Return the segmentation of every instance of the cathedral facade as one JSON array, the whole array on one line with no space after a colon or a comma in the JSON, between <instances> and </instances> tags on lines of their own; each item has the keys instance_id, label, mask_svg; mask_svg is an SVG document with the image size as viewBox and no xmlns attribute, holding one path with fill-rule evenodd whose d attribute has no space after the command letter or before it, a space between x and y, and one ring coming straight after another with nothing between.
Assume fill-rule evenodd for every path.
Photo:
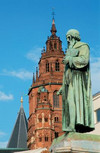
<instances>
[{"instance_id":1,"label":"cathedral facade","mask_svg":"<svg viewBox=\"0 0 100 153\"><path fill-rule=\"evenodd\" d=\"M39 61L39 72L37 68L36 73L36 79L33 74L33 82L28 94L29 96L29 110L28 129L28 139L27 144L29 149L34 149L42 147L43 149L44 147L48 148L50 147L53 141L53 139L63 134L62 127L62 97L61 95L57 96L57 91L59 90L62 85L62 80L64 67L62 63L62 60L64 56L64 52L62 50L62 42L58 36L56 34L57 30L56 30L54 18L53 18L51 30L51 36L47 38L46 45L46 49L44 48L42 52L41 57Z\"/></svg>"}]
</instances>

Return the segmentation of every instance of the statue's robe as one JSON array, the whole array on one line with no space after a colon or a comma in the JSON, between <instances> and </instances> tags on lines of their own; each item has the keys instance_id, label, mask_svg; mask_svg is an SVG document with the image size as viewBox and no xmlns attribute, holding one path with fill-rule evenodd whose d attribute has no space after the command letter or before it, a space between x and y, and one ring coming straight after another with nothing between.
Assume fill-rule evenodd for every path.
<instances>
[{"instance_id":1,"label":"statue's robe","mask_svg":"<svg viewBox=\"0 0 100 153\"><path fill-rule=\"evenodd\" d=\"M74 46L73 48L77 50L76 51L78 50L78 52L73 52L73 54L66 53L66 58L68 55L68 64L65 64L65 68L63 77L62 94L63 107L62 118L62 127L63 131L67 131L66 129L69 127L71 119L73 119L74 129L78 132L88 132L93 130L94 128L93 106L91 90L90 67L89 69L89 46L86 44L82 42L77 42ZM75 119L75 123L74 121Z\"/></svg>"}]
</instances>

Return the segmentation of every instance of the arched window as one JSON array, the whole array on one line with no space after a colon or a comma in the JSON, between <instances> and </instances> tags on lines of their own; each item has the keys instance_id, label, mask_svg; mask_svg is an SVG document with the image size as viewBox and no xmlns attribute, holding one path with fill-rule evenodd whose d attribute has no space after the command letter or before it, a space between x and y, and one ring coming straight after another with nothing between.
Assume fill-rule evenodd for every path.
<instances>
[{"instance_id":1,"label":"arched window","mask_svg":"<svg viewBox=\"0 0 100 153\"><path fill-rule=\"evenodd\" d=\"M55 132L55 137L56 139L59 135L58 132Z\"/></svg>"},{"instance_id":2,"label":"arched window","mask_svg":"<svg viewBox=\"0 0 100 153\"><path fill-rule=\"evenodd\" d=\"M44 97L44 101L48 100L47 99L45 95Z\"/></svg>"},{"instance_id":3,"label":"arched window","mask_svg":"<svg viewBox=\"0 0 100 153\"><path fill-rule=\"evenodd\" d=\"M49 72L49 64L50 63L46 62L46 72Z\"/></svg>"},{"instance_id":4,"label":"arched window","mask_svg":"<svg viewBox=\"0 0 100 153\"><path fill-rule=\"evenodd\" d=\"M54 48L57 49L57 45L58 44L54 43Z\"/></svg>"},{"instance_id":5,"label":"arched window","mask_svg":"<svg viewBox=\"0 0 100 153\"><path fill-rule=\"evenodd\" d=\"M49 50L53 49L52 48L52 43L50 42L49 46Z\"/></svg>"},{"instance_id":6,"label":"arched window","mask_svg":"<svg viewBox=\"0 0 100 153\"><path fill-rule=\"evenodd\" d=\"M45 122L48 122L48 118L46 116L45 118Z\"/></svg>"},{"instance_id":7,"label":"arched window","mask_svg":"<svg viewBox=\"0 0 100 153\"><path fill-rule=\"evenodd\" d=\"M42 137L39 137L39 142L41 142L42 141Z\"/></svg>"},{"instance_id":8,"label":"arched window","mask_svg":"<svg viewBox=\"0 0 100 153\"><path fill-rule=\"evenodd\" d=\"M48 141L48 136L45 136L45 141Z\"/></svg>"},{"instance_id":9,"label":"arched window","mask_svg":"<svg viewBox=\"0 0 100 153\"><path fill-rule=\"evenodd\" d=\"M42 118L41 113L38 117L38 122L42 122Z\"/></svg>"},{"instance_id":10,"label":"arched window","mask_svg":"<svg viewBox=\"0 0 100 153\"><path fill-rule=\"evenodd\" d=\"M45 114L44 119L45 122L48 122L48 116L49 115Z\"/></svg>"},{"instance_id":11,"label":"arched window","mask_svg":"<svg viewBox=\"0 0 100 153\"><path fill-rule=\"evenodd\" d=\"M58 122L59 120L58 116L57 118L56 116L54 119L54 122Z\"/></svg>"},{"instance_id":12,"label":"arched window","mask_svg":"<svg viewBox=\"0 0 100 153\"><path fill-rule=\"evenodd\" d=\"M60 71L59 64L58 60L56 60L55 65L55 71Z\"/></svg>"},{"instance_id":13,"label":"arched window","mask_svg":"<svg viewBox=\"0 0 100 153\"><path fill-rule=\"evenodd\" d=\"M42 140L42 134L39 134L39 142L43 141Z\"/></svg>"},{"instance_id":14,"label":"arched window","mask_svg":"<svg viewBox=\"0 0 100 153\"><path fill-rule=\"evenodd\" d=\"M53 106L57 108L59 107L59 96L57 95L57 91L54 91L53 96Z\"/></svg>"},{"instance_id":15,"label":"arched window","mask_svg":"<svg viewBox=\"0 0 100 153\"><path fill-rule=\"evenodd\" d=\"M40 118L38 118L39 122L42 122L42 118L38 117Z\"/></svg>"},{"instance_id":16,"label":"arched window","mask_svg":"<svg viewBox=\"0 0 100 153\"><path fill-rule=\"evenodd\" d=\"M45 141L48 141L49 140L48 133L45 133L45 138L44 136Z\"/></svg>"}]
</instances>

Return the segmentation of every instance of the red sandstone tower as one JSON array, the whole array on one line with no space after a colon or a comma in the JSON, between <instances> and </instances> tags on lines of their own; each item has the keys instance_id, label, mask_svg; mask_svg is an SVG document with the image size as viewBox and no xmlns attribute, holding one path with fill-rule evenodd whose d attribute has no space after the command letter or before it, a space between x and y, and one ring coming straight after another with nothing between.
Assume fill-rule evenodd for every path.
<instances>
[{"instance_id":1,"label":"red sandstone tower","mask_svg":"<svg viewBox=\"0 0 100 153\"><path fill-rule=\"evenodd\" d=\"M31 149L35 149L41 147L45 147L49 148L51 146L53 139L63 134L62 127L62 99L61 95L57 97L57 92L60 88L62 84L63 71L63 67L62 60L64 56L64 52L62 50L62 43L59 37L55 36L57 31L55 25L54 18L53 18L51 30L51 36L47 38L46 45L46 51L44 47L39 63L39 73L38 75L38 70L36 70L36 80L33 74L33 83L29 91L29 110L28 129L28 148Z\"/></svg>"}]
</instances>

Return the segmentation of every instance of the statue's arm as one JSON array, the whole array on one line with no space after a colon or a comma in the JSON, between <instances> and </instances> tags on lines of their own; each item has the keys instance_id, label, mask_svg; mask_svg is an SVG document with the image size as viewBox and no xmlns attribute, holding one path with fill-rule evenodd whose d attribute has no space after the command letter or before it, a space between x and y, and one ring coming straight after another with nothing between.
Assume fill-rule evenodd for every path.
<instances>
[{"instance_id":1,"label":"statue's arm","mask_svg":"<svg viewBox=\"0 0 100 153\"><path fill-rule=\"evenodd\" d=\"M62 61L65 65L69 63L71 66L72 62L72 57L74 57L78 56L79 51L77 49L71 48L72 49L68 49L64 58L63 57L63 61Z\"/></svg>"},{"instance_id":2,"label":"statue's arm","mask_svg":"<svg viewBox=\"0 0 100 153\"><path fill-rule=\"evenodd\" d=\"M88 65L89 61L89 47L87 45L83 45L82 47L81 45L81 49L78 57L72 57L71 61L68 61L72 63L75 68L83 68Z\"/></svg>"},{"instance_id":3,"label":"statue's arm","mask_svg":"<svg viewBox=\"0 0 100 153\"><path fill-rule=\"evenodd\" d=\"M64 64L68 64L70 68L73 68L78 69L79 67L79 69L84 67L88 64L89 60L89 47L87 45L83 45L83 47L82 45L78 56L71 56L73 55L69 56L65 56L64 60L63 61Z\"/></svg>"}]
</instances>

